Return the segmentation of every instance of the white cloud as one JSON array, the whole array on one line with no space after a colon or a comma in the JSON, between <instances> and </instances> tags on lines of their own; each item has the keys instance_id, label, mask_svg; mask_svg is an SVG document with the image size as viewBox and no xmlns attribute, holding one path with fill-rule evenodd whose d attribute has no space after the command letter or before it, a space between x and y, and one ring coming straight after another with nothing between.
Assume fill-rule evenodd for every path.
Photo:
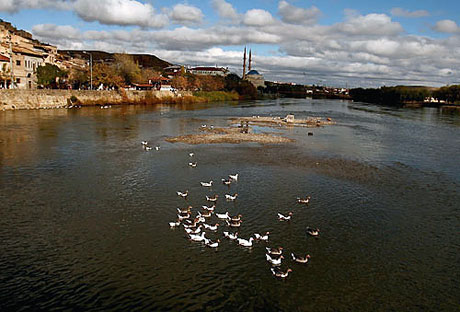
<instances>
[{"instance_id":1,"label":"white cloud","mask_svg":"<svg viewBox=\"0 0 460 312\"><path fill-rule=\"evenodd\" d=\"M278 11L283 21L287 23L300 24L314 24L317 20L321 14L321 12L317 7L313 6L308 9L299 8L292 5L285 1L280 1L278 5Z\"/></svg>"},{"instance_id":2,"label":"white cloud","mask_svg":"<svg viewBox=\"0 0 460 312\"><path fill-rule=\"evenodd\" d=\"M230 2L229 3L224 0L212 0L212 5L215 10L216 10L220 17L236 20L240 17L239 16L237 12Z\"/></svg>"},{"instance_id":3,"label":"white cloud","mask_svg":"<svg viewBox=\"0 0 460 312\"><path fill-rule=\"evenodd\" d=\"M395 35L403 32L403 27L397 22L393 22L390 17L384 14L370 14L362 16L350 17L344 22L337 25L336 30L345 33L352 35Z\"/></svg>"},{"instance_id":4,"label":"white cloud","mask_svg":"<svg viewBox=\"0 0 460 312\"><path fill-rule=\"evenodd\" d=\"M73 39L81 39L82 36L79 30L71 26L65 25L67 26L60 26L52 24L39 24L32 27L32 32L36 35L41 37L50 38Z\"/></svg>"},{"instance_id":5,"label":"white cloud","mask_svg":"<svg viewBox=\"0 0 460 312\"><path fill-rule=\"evenodd\" d=\"M411 18L418 18L423 17L430 16L430 13L428 11L424 10L421 10L411 11L398 7L394 7L396 8L392 8L391 13L393 16Z\"/></svg>"},{"instance_id":6,"label":"white cloud","mask_svg":"<svg viewBox=\"0 0 460 312\"><path fill-rule=\"evenodd\" d=\"M173 21L178 24L198 24L202 22L203 18L203 14L201 10L199 8L192 6L184 4L178 4L173 7L171 14L170 15L170 16Z\"/></svg>"},{"instance_id":7,"label":"white cloud","mask_svg":"<svg viewBox=\"0 0 460 312\"><path fill-rule=\"evenodd\" d=\"M150 4L146 4L133 0L77 0L74 4L74 10L79 17L88 22L97 21L102 24L113 25L137 25L143 27L150 27L159 28L168 24L168 17L162 14L155 14L154 8Z\"/></svg>"},{"instance_id":8,"label":"white cloud","mask_svg":"<svg viewBox=\"0 0 460 312\"><path fill-rule=\"evenodd\" d=\"M13 13L17 12L23 9L35 9L44 8L51 9L66 10L71 8L71 3L66 0L0 0L0 11L6 12Z\"/></svg>"},{"instance_id":9,"label":"white cloud","mask_svg":"<svg viewBox=\"0 0 460 312\"><path fill-rule=\"evenodd\" d=\"M433 29L439 32L448 33L460 33L460 28L455 21L449 20L442 20L437 22Z\"/></svg>"},{"instance_id":10,"label":"white cloud","mask_svg":"<svg viewBox=\"0 0 460 312\"><path fill-rule=\"evenodd\" d=\"M257 9L253 9L248 11L247 11L244 16L243 21L244 24L250 26L264 26L268 25L273 24L275 20L269 12L265 10Z\"/></svg>"}]
</instances>

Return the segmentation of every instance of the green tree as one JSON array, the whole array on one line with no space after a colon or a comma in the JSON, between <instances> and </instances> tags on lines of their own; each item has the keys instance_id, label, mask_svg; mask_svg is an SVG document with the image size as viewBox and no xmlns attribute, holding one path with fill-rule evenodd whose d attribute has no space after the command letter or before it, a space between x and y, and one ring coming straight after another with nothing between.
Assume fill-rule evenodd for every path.
<instances>
[{"instance_id":1,"label":"green tree","mask_svg":"<svg viewBox=\"0 0 460 312\"><path fill-rule=\"evenodd\" d=\"M38 67L37 70L37 76L38 84L45 86L43 87L48 87L55 88L58 86L58 82L60 78L64 78L67 74L67 72L60 69L58 66L50 64L46 64L46 65Z\"/></svg>"}]
</instances>

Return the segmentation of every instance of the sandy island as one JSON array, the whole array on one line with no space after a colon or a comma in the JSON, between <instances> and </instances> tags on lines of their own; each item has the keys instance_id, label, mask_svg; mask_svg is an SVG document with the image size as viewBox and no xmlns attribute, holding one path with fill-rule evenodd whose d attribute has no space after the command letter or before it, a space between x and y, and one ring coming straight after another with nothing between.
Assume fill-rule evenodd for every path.
<instances>
[{"instance_id":1,"label":"sandy island","mask_svg":"<svg viewBox=\"0 0 460 312\"><path fill-rule=\"evenodd\" d=\"M253 133L251 125L274 127L317 127L335 124L329 117L325 121L321 118L295 119L293 115L289 115L284 118L276 117L261 117L257 116L237 118L232 118L231 123L233 126L227 127L200 127L201 133L197 134L192 134L168 138L165 140L170 143L205 144L227 143L236 144L250 142L266 144L277 144L294 142L295 140L288 138L267 133ZM233 125L238 124L238 128Z\"/></svg>"}]
</instances>

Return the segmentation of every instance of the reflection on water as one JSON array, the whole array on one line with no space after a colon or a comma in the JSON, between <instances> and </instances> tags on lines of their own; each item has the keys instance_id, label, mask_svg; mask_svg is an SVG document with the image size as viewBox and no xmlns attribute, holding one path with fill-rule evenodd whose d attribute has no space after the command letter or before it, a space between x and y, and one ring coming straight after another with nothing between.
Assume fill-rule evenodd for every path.
<instances>
[{"instance_id":1,"label":"reflection on water","mask_svg":"<svg viewBox=\"0 0 460 312\"><path fill-rule=\"evenodd\" d=\"M341 101L280 99L272 101L254 101L241 104L228 103L176 106L128 106L99 109L20 111L0 113L0 293L0 310L177 310L352 311L387 310L406 311L458 309L460 228L459 118L457 114L435 109L395 109ZM205 204L204 195L239 193L237 202L218 201L217 211L244 215L240 236L246 238L256 232L270 231L270 246L283 246L286 252L309 253L312 257L308 265L300 265L286 259L282 267L294 270L285 282L272 277L264 255L264 242L248 250L222 238L225 225L215 234L207 234L214 239L220 237L222 242L216 251L186 240L182 229L169 230L167 223L175 218L177 208L189 204L196 208ZM165 137L193 133L203 124L226 125L229 117L260 115L284 116L292 112L296 117L317 116L331 117L338 122L336 126L317 128L268 129L295 139L295 143L286 145L230 144L193 146L165 143ZM237 171L241 179L229 188L217 181ZM307 237L305 226L319 227L322 231L319 240ZM160 151L145 152L140 143L143 139L161 147ZM294 211L292 222L278 222L276 213ZM308 207L298 205L294 199L309 194L313 197ZM187 202L175 195L176 190L190 190ZM189 151L194 151L197 168L188 167ZM210 190L200 187L199 181L216 181Z\"/></svg>"}]
</instances>

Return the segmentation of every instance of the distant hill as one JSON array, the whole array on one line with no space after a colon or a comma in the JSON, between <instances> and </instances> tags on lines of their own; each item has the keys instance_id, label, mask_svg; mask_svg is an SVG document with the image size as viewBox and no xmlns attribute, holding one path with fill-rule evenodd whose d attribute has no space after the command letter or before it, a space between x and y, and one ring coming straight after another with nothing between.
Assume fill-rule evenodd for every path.
<instances>
[{"instance_id":1,"label":"distant hill","mask_svg":"<svg viewBox=\"0 0 460 312\"><path fill-rule=\"evenodd\" d=\"M134 61L138 63L141 68L152 68L155 70L160 71L164 68L172 65L172 64L159 58L154 55L144 54L128 54L133 57ZM93 62L101 62L110 64L114 62L114 53L109 53L101 51L87 51L92 54ZM59 54L64 58L73 58L88 59L88 55L81 50L58 50L58 54Z\"/></svg>"}]
</instances>

